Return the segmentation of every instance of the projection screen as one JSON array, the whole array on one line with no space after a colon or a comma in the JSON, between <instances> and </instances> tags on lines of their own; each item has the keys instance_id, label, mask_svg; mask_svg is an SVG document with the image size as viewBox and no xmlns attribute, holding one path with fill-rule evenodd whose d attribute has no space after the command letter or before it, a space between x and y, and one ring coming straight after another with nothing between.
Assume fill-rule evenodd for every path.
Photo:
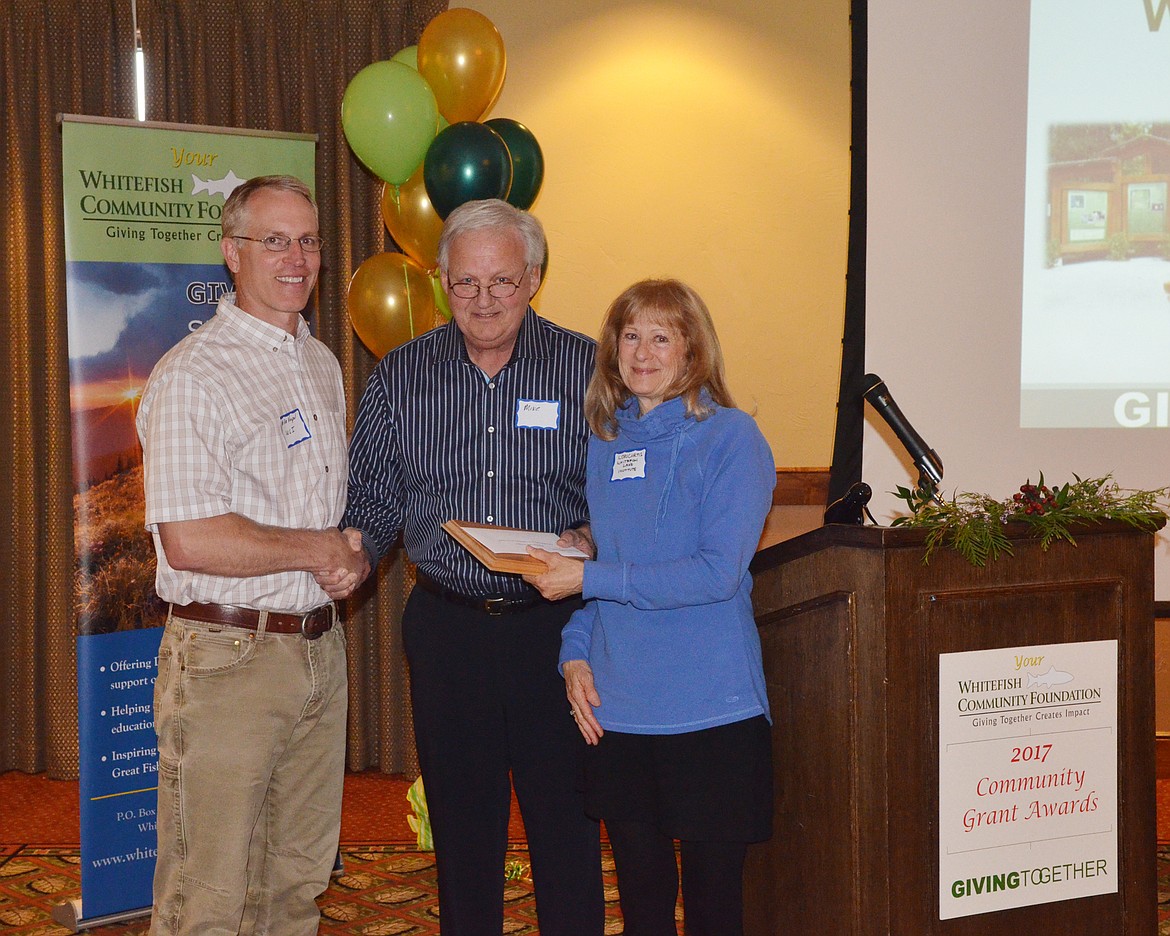
<instances>
[{"instance_id":1,"label":"projection screen","mask_svg":"<svg viewBox=\"0 0 1170 936\"><path fill-rule=\"evenodd\" d=\"M944 462L943 496L970 490L1004 498L1043 472L1048 483L1110 475L1126 489L1170 485L1170 92L1170 0L982 0L885 0L868 6L867 140L866 370L881 376L907 419ZM866 406L862 478L875 490L871 508L883 524L901 510L892 490L918 479L907 455L877 414ZM1156 543L1156 598L1170 600L1170 546L1164 533Z\"/></svg>"}]
</instances>

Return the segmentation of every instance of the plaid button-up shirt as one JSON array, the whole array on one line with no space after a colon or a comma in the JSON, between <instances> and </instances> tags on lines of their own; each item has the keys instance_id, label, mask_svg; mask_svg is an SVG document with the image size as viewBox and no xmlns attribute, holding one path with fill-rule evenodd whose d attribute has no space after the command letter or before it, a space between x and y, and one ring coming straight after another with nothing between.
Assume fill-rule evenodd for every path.
<instances>
[{"instance_id":1,"label":"plaid button-up shirt","mask_svg":"<svg viewBox=\"0 0 1170 936\"><path fill-rule=\"evenodd\" d=\"M169 566L158 533L159 524L235 513L270 526L317 530L337 526L344 510L347 472L344 395L339 365L330 350L312 336L302 318L296 336L247 314L233 304L234 293L221 299L214 317L174 346L156 365L142 395L136 424L144 451L146 526L154 534L158 563L156 590L162 599L183 605L191 601L224 603L263 610L302 612L329 601L309 572L288 572L245 578L226 577L178 571Z\"/></svg>"}]
</instances>

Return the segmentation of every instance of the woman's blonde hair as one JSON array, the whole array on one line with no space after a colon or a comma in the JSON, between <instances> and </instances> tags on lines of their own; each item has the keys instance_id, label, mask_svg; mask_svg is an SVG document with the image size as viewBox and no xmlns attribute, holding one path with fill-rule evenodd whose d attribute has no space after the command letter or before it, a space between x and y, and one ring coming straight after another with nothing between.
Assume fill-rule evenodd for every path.
<instances>
[{"instance_id":1,"label":"woman's blonde hair","mask_svg":"<svg viewBox=\"0 0 1170 936\"><path fill-rule=\"evenodd\" d=\"M607 311L599 335L595 370L587 390L584 407L585 415L592 431L601 438L612 441L617 435L616 411L632 394L621 378L618 363L618 351L622 331L639 317L676 332L685 344L685 368L673 385L667 389L666 398L682 397L688 414L702 420L712 412L699 398L705 389L714 403L728 408L735 405L725 382L722 352L708 308L701 298L691 287L676 279L648 279L633 284L614 300Z\"/></svg>"}]
</instances>

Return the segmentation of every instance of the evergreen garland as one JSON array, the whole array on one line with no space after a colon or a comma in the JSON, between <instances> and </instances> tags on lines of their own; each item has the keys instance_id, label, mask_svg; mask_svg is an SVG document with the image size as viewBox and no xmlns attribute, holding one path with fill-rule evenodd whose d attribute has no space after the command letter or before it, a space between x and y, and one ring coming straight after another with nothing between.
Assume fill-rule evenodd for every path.
<instances>
[{"instance_id":1,"label":"evergreen garland","mask_svg":"<svg viewBox=\"0 0 1170 936\"><path fill-rule=\"evenodd\" d=\"M921 490L898 486L896 496L907 504L910 514L893 519L891 526L926 529L924 564L941 545L953 548L976 567L983 567L1004 555L1014 554L1004 526L1009 522L1023 522L1045 550L1059 539L1075 545L1072 528L1108 520L1118 520L1142 530L1155 531L1167 515L1165 507L1170 499L1170 486L1152 490L1122 489L1110 476L1085 480L1074 474L1074 481L1050 489L1041 473L1036 485L1029 480L1011 497L1000 501L983 494L955 493L948 502Z\"/></svg>"}]
</instances>

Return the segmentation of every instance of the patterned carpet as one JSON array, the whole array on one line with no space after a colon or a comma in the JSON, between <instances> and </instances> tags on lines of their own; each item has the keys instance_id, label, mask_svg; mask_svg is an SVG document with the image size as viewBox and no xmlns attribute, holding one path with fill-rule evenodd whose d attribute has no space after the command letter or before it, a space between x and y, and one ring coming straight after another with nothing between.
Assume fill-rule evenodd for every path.
<instances>
[{"instance_id":1,"label":"patterned carpet","mask_svg":"<svg viewBox=\"0 0 1170 936\"><path fill-rule=\"evenodd\" d=\"M425 936L438 933L437 888L433 854L416 851L406 819L404 791L409 784L404 779L366 774L347 776L343 828L345 875L334 880L320 902L323 914L321 934L355 936ZM38 842L43 844L0 844L0 936L67 936L71 931L52 921L51 908L79 895L79 856L77 847L76 784L12 773L0 774L0 843ZM504 934L537 934L534 899L527 875L527 853L524 844L513 844L502 873L506 877ZM1158 781L1158 936L1170 936L1170 781ZM603 853L607 934L621 934L622 927L611 857L607 849ZM95 936L145 936L147 924L145 919L89 930ZM510 833L514 842L523 843L523 828L514 809Z\"/></svg>"},{"instance_id":2,"label":"patterned carpet","mask_svg":"<svg viewBox=\"0 0 1170 936\"><path fill-rule=\"evenodd\" d=\"M323 913L321 936L420 936L438 933L437 888L433 856L404 845L343 847L346 874L336 879L319 902ZM53 922L50 908L79 894L78 852L76 848L25 846L0 847L0 936L68 936L72 931ZM512 847L507 857L506 873L522 875L505 883L505 916L502 934L538 934L531 883L523 877L527 869L527 851L522 847ZM1158 936L1170 936L1170 844L1158 847ZM606 935L623 933L612 862L607 849L603 854L606 906ZM146 936L148 920L144 919L88 930L94 936Z\"/></svg>"},{"instance_id":3,"label":"patterned carpet","mask_svg":"<svg viewBox=\"0 0 1170 936\"><path fill-rule=\"evenodd\" d=\"M433 855L405 845L362 846L343 847L345 874L335 879L319 901L323 917L320 933L326 936L418 936L439 933L436 874ZM53 922L50 908L79 895L79 861L77 848L27 846L0 848L0 936L66 936L72 931ZM505 916L503 934L538 934L531 882L527 879L528 855L522 845L510 849L504 871L515 879L505 881ZM611 858L607 849L603 855L606 904L606 934L619 934L623 931ZM91 936L146 936L148 920L144 919L90 929Z\"/></svg>"},{"instance_id":4,"label":"patterned carpet","mask_svg":"<svg viewBox=\"0 0 1170 936\"><path fill-rule=\"evenodd\" d=\"M406 796L409 779L369 772L346 774L341 832L346 875L335 879L319 901L323 912L322 935L438 934L437 887L433 853L417 851L407 818L411 811ZM59 781L12 771L0 774L0 912L0 936L63 936L71 931L53 922L51 908L79 896L77 781ZM534 934L538 933L525 844L525 830L514 800L508 834L513 845L501 874L513 878L506 881L504 934ZM607 905L607 933L622 933L612 861L607 850L603 857ZM95 936L142 936L148 927L145 919L89 930Z\"/></svg>"}]
</instances>

